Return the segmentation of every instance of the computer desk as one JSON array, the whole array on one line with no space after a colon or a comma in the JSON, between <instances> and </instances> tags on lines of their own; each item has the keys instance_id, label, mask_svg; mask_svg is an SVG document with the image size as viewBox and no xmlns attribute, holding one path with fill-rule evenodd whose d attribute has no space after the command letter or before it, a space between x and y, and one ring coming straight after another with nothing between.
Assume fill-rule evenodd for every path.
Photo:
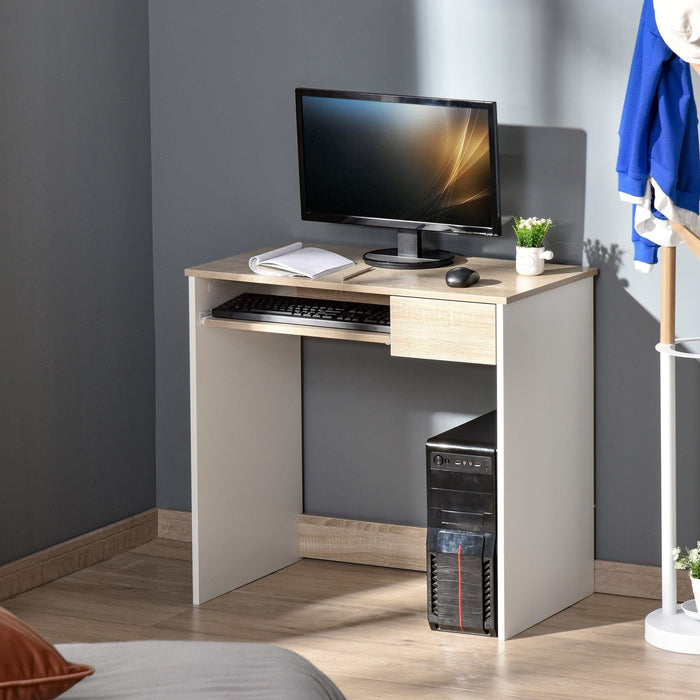
<instances>
[{"instance_id":1,"label":"computer desk","mask_svg":"<svg viewBox=\"0 0 700 700\"><path fill-rule=\"evenodd\" d=\"M444 281L446 268L417 271L377 269L342 283L353 267L317 279L265 277L251 273L247 260L261 249L186 269L189 280L192 477L193 600L197 605L299 560L299 516L302 507L301 336L386 344L392 356L495 365L497 389L497 586L499 639L506 639L592 593L594 557L593 281L595 268L547 264L544 274L536 277L517 276L513 261L482 258L455 259L480 272L481 282L469 288L449 288ZM211 308L240 292L249 291L346 299L391 305L391 333L387 334L211 318ZM362 249L322 245L361 263Z\"/></svg>"}]
</instances>

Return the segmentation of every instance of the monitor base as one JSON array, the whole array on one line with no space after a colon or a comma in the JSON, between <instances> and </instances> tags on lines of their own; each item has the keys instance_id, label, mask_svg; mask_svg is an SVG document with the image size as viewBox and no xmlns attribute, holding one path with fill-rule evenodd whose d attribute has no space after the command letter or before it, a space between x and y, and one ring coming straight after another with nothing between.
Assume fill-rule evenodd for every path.
<instances>
[{"instance_id":1,"label":"monitor base","mask_svg":"<svg viewBox=\"0 0 700 700\"><path fill-rule=\"evenodd\" d=\"M434 250L426 251L420 257L403 254L400 254L398 248L389 248L366 252L363 256L363 260L368 264L375 267L404 270L413 269L424 269L441 267L450 265L454 259L454 254L450 252L441 250Z\"/></svg>"}]
</instances>

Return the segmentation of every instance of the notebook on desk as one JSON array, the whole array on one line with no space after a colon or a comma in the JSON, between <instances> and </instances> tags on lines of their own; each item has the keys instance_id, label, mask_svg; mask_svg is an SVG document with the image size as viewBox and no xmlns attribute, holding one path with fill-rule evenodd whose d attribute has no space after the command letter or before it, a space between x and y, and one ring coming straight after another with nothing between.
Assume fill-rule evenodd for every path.
<instances>
[{"instance_id":1,"label":"notebook on desk","mask_svg":"<svg viewBox=\"0 0 700 700\"><path fill-rule=\"evenodd\" d=\"M301 241L251 257L249 261L250 269L257 274L269 276L300 276L314 279L353 265L354 261L334 252L314 247L303 247Z\"/></svg>"}]
</instances>

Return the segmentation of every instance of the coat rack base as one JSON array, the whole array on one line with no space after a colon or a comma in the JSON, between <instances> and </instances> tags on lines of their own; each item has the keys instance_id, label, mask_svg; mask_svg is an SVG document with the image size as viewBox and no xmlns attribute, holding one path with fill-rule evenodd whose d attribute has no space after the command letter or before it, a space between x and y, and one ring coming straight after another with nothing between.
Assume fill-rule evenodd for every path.
<instances>
[{"instance_id":1,"label":"coat rack base","mask_svg":"<svg viewBox=\"0 0 700 700\"><path fill-rule=\"evenodd\" d=\"M658 609L648 614L645 620L645 639L649 644L668 651L691 654L700 654L700 621L694 620L684 614L679 605L675 614L665 614L662 609Z\"/></svg>"}]
</instances>

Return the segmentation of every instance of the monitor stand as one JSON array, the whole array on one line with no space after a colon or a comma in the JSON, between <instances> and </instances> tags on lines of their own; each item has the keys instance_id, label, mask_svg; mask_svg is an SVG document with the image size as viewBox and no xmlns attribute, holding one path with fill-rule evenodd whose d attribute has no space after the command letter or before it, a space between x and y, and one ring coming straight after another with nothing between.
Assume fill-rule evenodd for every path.
<instances>
[{"instance_id":1,"label":"monitor stand","mask_svg":"<svg viewBox=\"0 0 700 700\"><path fill-rule=\"evenodd\" d=\"M447 266L453 262L454 254L450 252L441 250L424 250L422 242L422 230L409 230L399 229L397 233L398 248L381 249L367 252L363 256L363 260L370 265L375 267L397 269L423 269Z\"/></svg>"}]
</instances>

